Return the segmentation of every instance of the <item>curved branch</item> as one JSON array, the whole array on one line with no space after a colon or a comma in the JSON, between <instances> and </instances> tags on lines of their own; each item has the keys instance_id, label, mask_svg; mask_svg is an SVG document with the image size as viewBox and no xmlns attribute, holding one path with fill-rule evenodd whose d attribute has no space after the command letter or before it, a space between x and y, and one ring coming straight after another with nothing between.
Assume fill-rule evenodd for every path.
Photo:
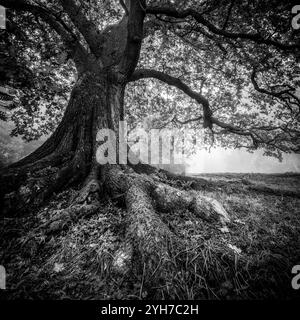
<instances>
[{"instance_id":1,"label":"curved branch","mask_svg":"<svg viewBox=\"0 0 300 320\"><path fill-rule=\"evenodd\" d=\"M181 90L193 99L203 106L203 118L204 122L203 124L204 128L210 127L212 126L211 117L212 113L210 109L208 100L200 94L194 91L188 86L184 83L178 78L174 77L162 72L150 69L139 69L134 72L129 81L136 81L140 79L147 78L155 78L172 86L176 87Z\"/></svg>"},{"instance_id":2,"label":"curved branch","mask_svg":"<svg viewBox=\"0 0 300 320\"><path fill-rule=\"evenodd\" d=\"M208 127L213 131L213 125L223 129L222 133L234 134L240 136L249 138L252 143L254 149L256 149L261 145L268 145L276 148L284 152L288 151L288 148L285 146L280 146L277 142L275 138L268 139L267 137L264 137L253 129L259 130L259 128L250 128L244 129L229 123L224 122L212 116L212 112L209 106L209 102L205 97L191 89L179 79L159 71L148 69L139 69L134 72L129 81L135 81L140 79L149 78L155 78L172 86L176 87L181 90L193 99L203 106L203 117L199 117L193 118L183 121L178 120L176 116L173 117L172 121L177 122L181 124L185 124L190 122L203 120L203 124L204 128ZM296 153L295 149L290 149ZM262 130L265 131L271 131L269 130Z\"/></svg>"},{"instance_id":3,"label":"curved branch","mask_svg":"<svg viewBox=\"0 0 300 320\"><path fill-rule=\"evenodd\" d=\"M300 49L300 44L288 44L279 42L271 39L265 38L259 33L239 33L229 32L224 29L221 29L217 27L208 20L204 18L202 14L190 8L181 11L174 8L166 7L153 6L147 8L147 13L156 15L161 14L178 19L185 18L189 16L193 17L197 22L205 26L209 31L213 33L230 39L234 39L249 40L259 44L271 45L281 50L293 50L297 48Z\"/></svg>"}]
</instances>

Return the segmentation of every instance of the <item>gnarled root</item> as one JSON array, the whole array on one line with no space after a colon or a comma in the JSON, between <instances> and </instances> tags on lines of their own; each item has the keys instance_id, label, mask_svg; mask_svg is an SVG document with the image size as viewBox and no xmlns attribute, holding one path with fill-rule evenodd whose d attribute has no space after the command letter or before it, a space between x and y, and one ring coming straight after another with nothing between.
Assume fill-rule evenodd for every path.
<instances>
[{"instance_id":1,"label":"gnarled root","mask_svg":"<svg viewBox=\"0 0 300 320\"><path fill-rule=\"evenodd\" d=\"M114 167L110 172L107 189L108 188L112 194L123 194L128 211L126 222L127 228L125 239L123 243L115 254L113 265L115 271L124 274L133 268L144 268L145 278L145 282L158 269L159 265L167 265L170 261L170 247L173 245L180 245L180 241L175 235L160 218L158 213L154 210L154 204L151 191L155 182L149 177L137 174L133 172L126 173Z\"/></svg>"},{"instance_id":2,"label":"gnarled root","mask_svg":"<svg viewBox=\"0 0 300 320\"><path fill-rule=\"evenodd\" d=\"M159 183L154 190L154 198L158 207L162 211L168 211L176 209L181 209L187 208L191 210L195 214L205 220L212 222L219 222L223 225L230 221L229 215L221 204L216 200L200 194L194 191L182 191L164 184Z\"/></svg>"},{"instance_id":3,"label":"gnarled root","mask_svg":"<svg viewBox=\"0 0 300 320\"><path fill-rule=\"evenodd\" d=\"M186 247L184 240L179 238L163 221L160 216L163 212L177 209L188 209L198 216L206 220L211 221L218 222L222 225L229 221L229 217L227 213L220 203L213 199L201 195L194 191L190 192L180 190L169 186L152 177L133 173L125 174L120 169L119 171L114 168L110 174L109 187L114 192L124 195L128 211L126 236L124 241L115 255L113 263L114 270L123 274L134 270L134 268L142 268L143 272L145 285L153 279L153 275L156 274L155 279L164 278L168 278L168 273L174 266L174 253ZM160 278L157 273L162 276Z\"/></svg>"},{"instance_id":4,"label":"gnarled root","mask_svg":"<svg viewBox=\"0 0 300 320\"><path fill-rule=\"evenodd\" d=\"M100 204L100 198L102 191L102 187L99 182L97 178L97 168L93 169L90 174L87 178L82 189L78 193L77 195L68 208L57 211L55 217L49 221L45 224L40 227L44 229L46 234L57 232L66 228L72 223L74 223L80 219L84 217L88 217L94 214L98 211Z\"/></svg>"},{"instance_id":5,"label":"gnarled root","mask_svg":"<svg viewBox=\"0 0 300 320\"><path fill-rule=\"evenodd\" d=\"M0 184L1 188L0 192L0 196L2 204L2 213L6 215L17 214L23 213L34 207L37 207L56 193L60 191L65 187L85 176L88 167L82 159L78 159L78 157L74 157L72 160L66 159L63 163L54 162L50 165L41 169L39 163L43 160L40 160L35 163L20 168L12 169L8 169L8 172L2 173ZM56 157L52 157L53 162L55 158Z\"/></svg>"},{"instance_id":6,"label":"gnarled root","mask_svg":"<svg viewBox=\"0 0 300 320\"><path fill-rule=\"evenodd\" d=\"M124 222L126 226L125 237L119 248L114 254L114 258L112 262L113 270L118 273L129 275L139 274L143 269L143 283L152 287L166 281L176 266L176 257L179 251L184 251L187 246L184 239L180 238L175 231L171 230L161 217L166 212L175 211L180 209L189 210L199 217L223 225L229 221L229 216L221 204L215 200L202 195L195 190L189 191L182 190L169 186L159 174L154 173L147 175L137 173L131 168L124 166L101 166L95 165L86 176L84 184L67 208L56 211L53 217L38 229L47 234L51 234L64 229L80 219L96 214L99 210L101 197L104 192L110 195L112 199L122 199L122 204L126 205L128 212ZM64 170L58 170L54 172L54 178L50 189L41 192L38 196L43 196L58 187L62 177L65 183L76 176L74 169L75 162L71 161L71 165L65 165ZM153 284L154 278L157 283Z\"/></svg>"}]
</instances>

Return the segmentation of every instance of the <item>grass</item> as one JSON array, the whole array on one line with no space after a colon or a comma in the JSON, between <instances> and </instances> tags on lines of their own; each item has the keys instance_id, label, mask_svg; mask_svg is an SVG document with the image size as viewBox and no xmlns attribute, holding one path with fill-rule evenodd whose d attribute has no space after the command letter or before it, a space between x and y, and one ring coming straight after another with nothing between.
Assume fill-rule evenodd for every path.
<instances>
[{"instance_id":1,"label":"grass","mask_svg":"<svg viewBox=\"0 0 300 320\"><path fill-rule=\"evenodd\" d=\"M300 175L225 174L205 175L207 179L233 182L228 187L207 191L206 195L217 199L224 205L232 220L227 230L201 220L188 211L178 211L162 214L162 219L176 235L186 243L186 248L170 248L170 260L167 267L161 271L159 264L156 272L152 275L147 275L142 265L137 267L129 276L117 275L112 272L111 265L114 253L122 242L125 233L124 220L126 212L109 202L104 204L98 214L85 220L81 220L59 235L47 237L34 229L54 214L56 210L68 205L72 189L61 194L38 213L15 219L5 219L1 221L0 264L4 265L7 271L7 291L0 291L3 299L25 298L30 299L219 299L299 299L299 293L291 288L291 269L296 264L300 264L300 198L253 192L244 187L250 183L285 190L299 190L300 182Z\"/></svg>"}]
</instances>

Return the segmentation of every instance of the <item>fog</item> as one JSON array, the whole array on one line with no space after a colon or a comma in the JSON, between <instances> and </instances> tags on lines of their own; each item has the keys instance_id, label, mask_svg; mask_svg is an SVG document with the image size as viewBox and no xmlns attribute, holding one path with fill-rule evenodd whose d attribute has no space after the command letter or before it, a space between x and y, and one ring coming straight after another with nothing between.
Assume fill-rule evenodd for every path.
<instances>
[{"instance_id":1,"label":"fog","mask_svg":"<svg viewBox=\"0 0 300 320\"><path fill-rule=\"evenodd\" d=\"M188 174L199 173L219 173L223 172L246 173L250 172L257 173L275 173L296 172L300 172L300 155L290 154L284 155L282 162L272 157L263 156L263 152L262 150L251 153L239 150L216 148L212 148L210 152L202 150L193 155L186 160L187 167L185 172ZM20 158L34 151L45 139L37 141L33 141L29 143L25 143L20 137L10 137L9 134L11 127L10 123L1 122L0 127L0 154L9 153L12 155L12 160L16 161Z\"/></svg>"},{"instance_id":2,"label":"fog","mask_svg":"<svg viewBox=\"0 0 300 320\"><path fill-rule=\"evenodd\" d=\"M248 153L247 151L237 150L233 150L218 148L213 148L210 152L202 150L198 152L187 160L188 167L187 170L187 174L198 173L218 173L223 172L246 173L250 172L257 173L275 173L296 172L300 172L300 155L292 154L283 155L283 160L281 163L277 158L263 156L263 151L256 151L253 153Z\"/></svg>"}]
</instances>

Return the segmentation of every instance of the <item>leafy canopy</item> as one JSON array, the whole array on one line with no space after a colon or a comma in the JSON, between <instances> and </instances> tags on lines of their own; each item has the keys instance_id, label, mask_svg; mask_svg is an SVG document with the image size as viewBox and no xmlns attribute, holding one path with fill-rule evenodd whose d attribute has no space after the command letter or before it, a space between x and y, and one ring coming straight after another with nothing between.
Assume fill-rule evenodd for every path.
<instances>
[{"instance_id":1,"label":"leafy canopy","mask_svg":"<svg viewBox=\"0 0 300 320\"><path fill-rule=\"evenodd\" d=\"M282 152L300 152L299 124L300 96L299 92L300 74L298 59L300 46L298 31L291 27L293 1L265 0L240 1L232 0L188 0L147 1L146 14L144 22L144 37L137 68L126 88L126 117L131 129L150 114L153 128L191 128L205 137L207 144L251 150L263 148L266 154L281 157ZM11 1L0 1L3 6L9 6L7 30L1 30L1 85L17 89L13 110L9 116L15 124L12 134L21 136L28 141L52 133L61 119L72 87L76 80L76 70L73 57L62 36L44 16L48 14L56 17L60 24L87 48L86 35L81 33L60 0L43 1L23 0L17 3L29 4L47 12L43 14L29 9L21 9ZM107 28L113 28L128 10L128 1L110 1L100 0L80 1L73 1L88 20L93 21L99 32Z\"/></svg>"}]
</instances>

